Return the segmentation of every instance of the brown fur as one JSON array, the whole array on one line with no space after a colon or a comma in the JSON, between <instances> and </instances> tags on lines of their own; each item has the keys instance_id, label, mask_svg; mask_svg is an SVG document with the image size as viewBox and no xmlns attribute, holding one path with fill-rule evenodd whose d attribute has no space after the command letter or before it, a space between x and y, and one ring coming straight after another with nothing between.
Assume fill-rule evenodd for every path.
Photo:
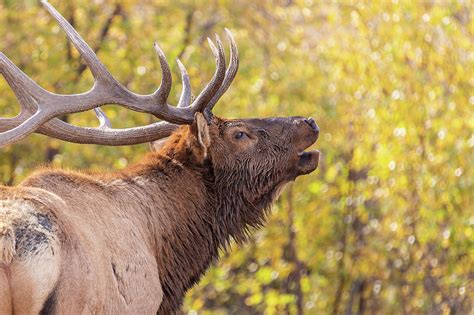
<instances>
[{"instance_id":1,"label":"brown fur","mask_svg":"<svg viewBox=\"0 0 474 315\"><path fill-rule=\"evenodd\" d=\"M166 142L160 144L158 151L148 155L139 163L120 172L108 174L90 174L60 170L45 170L35 173L16 188L0 187L0 214L3 224L0 230L0 293L0 314L49 312L56 313L102 313L171 314L177 311L187 290L195 284L218 257L219 249L225 249L232 239L243 242L251 229L262 225L271 204L286 183L315 169L319 156L317 152L297 155L317 140L318 130L298 117L269 119L225 120L215 117L209 126L199 116L193 125L180 127ZM236 139L238 132L245 132L245 137Z\"/></svg>"}]
</instances>

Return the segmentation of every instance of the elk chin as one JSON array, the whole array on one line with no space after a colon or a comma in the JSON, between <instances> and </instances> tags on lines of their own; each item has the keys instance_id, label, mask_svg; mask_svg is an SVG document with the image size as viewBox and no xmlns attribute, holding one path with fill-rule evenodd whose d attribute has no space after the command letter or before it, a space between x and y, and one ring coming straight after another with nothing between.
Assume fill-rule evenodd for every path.
<instances>
[{"instance_id":1,"label":"elk chin","mask_svg":"<svg viewBox=\"0 0 474 315\"><path fill-rule=\"evenodd\" d=\"M304 175L308 174L312 172L318 167L319 161L320 153L317 149L313 151L305 152L299 152L298 155L297 170L298 176L300 175Z\"/></svg>"}]
</instances>

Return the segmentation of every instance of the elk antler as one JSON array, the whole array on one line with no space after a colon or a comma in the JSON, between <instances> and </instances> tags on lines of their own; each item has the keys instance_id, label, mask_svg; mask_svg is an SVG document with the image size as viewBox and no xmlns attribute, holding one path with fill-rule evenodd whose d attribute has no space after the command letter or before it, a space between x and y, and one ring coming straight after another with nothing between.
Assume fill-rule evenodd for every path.
<instances>
[{"instance_id":1,"label":"elk antler","mask_svg":"<svg viewBox=\"0 0 474 315\"><path fill-rule=\"evenodd\" d=\"M93 51L77 32L57 10L45 0L41 3L56 20L79 52L94 77L94 85L87 93L64 95L52 93L42 88L11 62L4 54L0 52L0 71L15 94L21 106L20 114L12 118L0 118L0 147L15 142L34 132L70 142L111 145L126 145L144 143L168 136L180 124L192 124L195 112L202 112L210 119L213 107L229 87L237 72L238 66L238 51L231 33L225 29L230 42L230 64L226 71L224 47L216 34L217 48L209 38L208 41L216 60L216 70L211 80L192 103L189 77L183 64L177 59L177 63L181 73L183 89L177 107L169 105L167 101L171 89L172 79L169 64L163 52L155 42L154 46L159 58L162 71L162 81L160 87L151 95L141 95L133 93L117 81L97 57ZM116 104L138 112L150 113L163 121L140 127L121 129L113 129L104 113L99 108L106 104ZM58 116L85 111L94 109L100 122L100 127L80 127L69 124L57 118Z\"/></svg>"}]
</instances>

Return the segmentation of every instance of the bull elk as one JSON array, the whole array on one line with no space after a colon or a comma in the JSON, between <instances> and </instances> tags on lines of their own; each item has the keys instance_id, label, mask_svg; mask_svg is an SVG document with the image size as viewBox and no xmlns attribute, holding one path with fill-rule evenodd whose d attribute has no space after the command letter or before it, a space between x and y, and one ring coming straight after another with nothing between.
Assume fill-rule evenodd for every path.
<instances>
[{"instance_id":1,"label":"bull elk","mask_svg":"<svg viewBox=\"0 0 474 315\"><path fill-rule=\"evenodd\" d=\"M215 44L209 39L210 47L216 58L216 70L211 80L197 97L192 101L190 82L184 66L177 60L182 78L183 89L177 107L167 104L172 79L169 65L162 50L155 44L162 71L162 83L152 95L138 95L128 90L114 78L72 26L46 1L41 2L60 25L79 52L95 78L93 88L84 94L60 95L44 90L11 62L4 54L0 52L0 71L22 105L20 114L13 118L0 118L0 145L11 144L34 132L74 143L110 145L129 145L161 140L140 162L121 171L108 173L77 172L55 169L43 169L30 176L16 187L0 187L0 314L92 313L123 314L171 314L177 312L188 289L196 284L211 264L217 260L220 249L226 249L231 241L244 242L251 229L262 225L272 203L287 182L318 168L319 151L304 152L318 139L319 130L313 119L300 117L253 119L223 119L212 114L213 107L228 88L236 75L239 61L237 48L231 33L226 30L230 43L230 62L227 69L223 45L217 36ZM100 107L105 104L116 104L132 110L152 114L162 121L137 128L113 129ZM95 109L101 124L98 128L80 127L66 123L57 116Z\"/></svg>"}]
</instances>

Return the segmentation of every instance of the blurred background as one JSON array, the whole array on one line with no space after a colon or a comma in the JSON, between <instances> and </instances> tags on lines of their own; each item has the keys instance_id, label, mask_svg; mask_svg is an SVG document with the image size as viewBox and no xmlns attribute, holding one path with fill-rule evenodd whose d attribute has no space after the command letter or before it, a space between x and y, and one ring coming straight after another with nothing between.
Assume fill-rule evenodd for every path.
<instances>
[{"instance_id":1,"label":"blurred background","mask_svg":"<svg viewBox=\"0 0 474 315\"><path fill-rule=\"evenodd\" d=\"M215 113L230 118L297 115L314 117L321 128L321 136L316 146L323 154L318 171L299 179L285 191L275 206L267 226L256 232L246 246L232 248L187 297L182 312L189 314L472 314L474 291L474 151L474 9L472 1L318 1L314 0L256 1L251 0L173 1L127 0L121 1L80 0L74 1L50 0L52 4L69 20L97 52L99 57L119 80L135 92L150 93L160 84L159 64L153 48L154 40L159 43L171 61L179 57L188 68L195 94L199 92L213 74L215 62L205 39L217 33L224 37L224 27L231 29L238 43L241 59L240 71L233 85L217 106ZM17 65L48 90L60 93L84 92L91 87L92 77L58 26L37 1L0 0L0 49ZM68 168L103 170L121 169L138 160L148 150L148 146L112 147L70 144L35 135L0 150L0 181L6 185L14 185L22 181L36 166L47 164ZM151 122L154 118L112 106L104 106L115 127L130 127ZM0 117L13 117L19 110L18 103L4 80L0 78ZM77 125L94 126L98 124L92 111L62 118ZM176 104L181 87L176 64L171 62L175 85L170 102Z\"/></svg>"}]
</instances>

